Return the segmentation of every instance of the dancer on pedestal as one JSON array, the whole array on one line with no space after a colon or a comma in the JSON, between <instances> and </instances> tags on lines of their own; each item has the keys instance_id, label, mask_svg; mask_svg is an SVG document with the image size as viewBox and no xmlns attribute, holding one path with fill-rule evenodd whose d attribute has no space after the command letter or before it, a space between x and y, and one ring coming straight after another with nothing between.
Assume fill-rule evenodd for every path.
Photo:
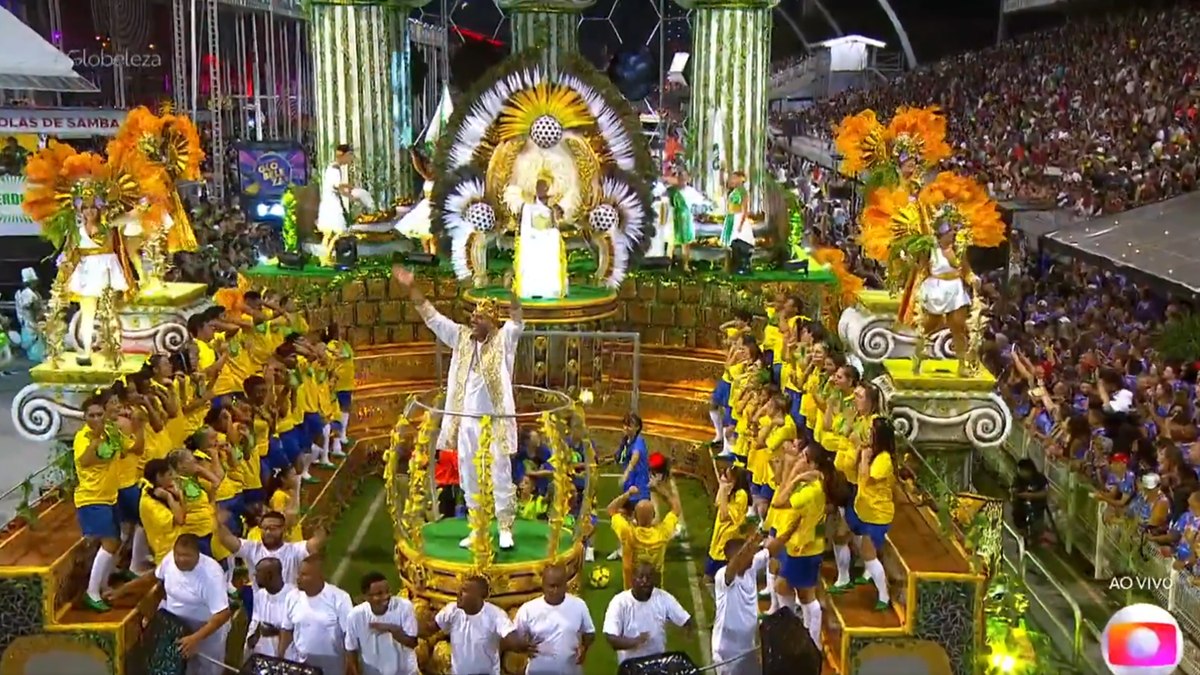
<instances>
[{"instance_id":1,"label":"dancer on pedestal","mask_svg":"<svg viewBox=\"0 0 1200 675\"><path fill-rule=\"evenodd\" d=\"M430 199L434 185L434 171L431 163L416 150L411 148L410 157L414 168L424 180L423 187L423 198L408 211L395 225L395 230L406 237L420 241L423 252L435 256L437 252L437 240L431 233L431 204Z\"/></svg>"},{"instance_id":2,"label":"dancer on pedestal","mask_svg":"<svg viewBox=\"0 0 1200 675\"><path fill-rule=\"evenodd\" d=\"M520 216L520 227L516 247L516 261L514 294L520 297L546 299L556 299L567 295L567 284L565 262L565 252L559 226L564 211L551 196L551 177L545 173L538 178L533 200L522 205Z\"/></svg>"},{"instance_id":3,"label":"dancer on pedestal","mask_svg":"<svg viewBox=\"0 0 1200 675\"><path fill-rule=\"evenodd\" d=\"M676 247L681 247L682 268L686 272L690 272L691 245L695 240L695 229L692 211L692 205L687 198L688 177L685 172L677 171L667 177L666 193L669 203L671 227L667 248L667 257L673 261Z\"/></svg>"},{"instance_id":4,"label":"dancer on pedestal","mask_svg":"<svg viewBox=\"0 0 1200 675\"><path fill-rule=\"evenodd\" d=\"M461 325L440 314L413 284L413 272L396 265L392 270L394 279L407 291L427 326L442 343L453 349L444 407L446 411L437 444L438 449L457 449L461 483L467 507L473 510L478 506L478 477L476 471L475 452L492 451L493 494L499 530L499 546L505 550L513 548L514 490L511 473L511 457L517 450L517 430L512 384L512 374L518 342L523 330L521 307L515 292L511 300L509 320L499 326L498 309L493 301L484 300L477 305L468 325ZM491 448L478 448L482 419L484 415L493 415L495 431ZM460 542L460 547L469 548L472 542L470 535Z\"/></svg>"},{"instance_id":5,"label":"dancer on pedestal","mask_svg":"<svg viewBox=\"0 0 1200 675\"><path fill-rule=\"evenodd\" d=\"M325 169L320 186L320 199L316 224L318 230L322 233L321 255L323 265L331 264L336 240L349 230L350 220L350 207L352 199L358 201L370 210L374 208L373 198L364 189L353 187L349 181L349 168L354 159L353 148L346 143L336 147L333 162Z\"/></svg>"},{"instance_id":6,"label":"dancer on pedestal","mask_svg":"<svg viewBox=\"0 0 1200 675\"><path fill-rule=\"evenodd\" d=\"M90 365L98 302L108 289L122 293L134 289L135 281L126 244L118 217L131 211L139 204L146 205L145 213L162 208L168 201L167 189L161 178L161 172L136 157L128 157L122 165L117 166L92 153L78 153L69 146L53 142L30 159L27 170L28 185L24 207L29 216L42 224L44 237L60 250L58 275L66 280L65 289L80 305L79 347L76 358L79 365ZM66 297L52 297L50 322L64 321Z\"/></svg>"}]
</instances>

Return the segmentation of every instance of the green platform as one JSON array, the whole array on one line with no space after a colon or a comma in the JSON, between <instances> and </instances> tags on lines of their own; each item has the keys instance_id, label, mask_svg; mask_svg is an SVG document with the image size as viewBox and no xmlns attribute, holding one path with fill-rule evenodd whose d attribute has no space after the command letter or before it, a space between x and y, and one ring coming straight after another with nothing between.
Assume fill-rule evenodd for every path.
<instances>
[{"instance_id":1,"label":"green platform","mask_svg":"<svg viewBox=\"0 0 1200 675\"><path fill-rule=\"evenodd\" d=\"M552 306L573 302L587 302L608 300L616 298L616 291L602 286L588 286L576 284L571 284L568 288L568 293L565 297L552 299L530 298L521 298L521 304L525 307ZM503 286L490 286L472 289L471 294L476 297L489 298L499 301L509 301L511 297L510 291Z\"/></svg>"},{"instance_id":2,"label":"green platform","mask_svg":"<svg viewBox=\"0 0 1200 675\"><path fill-rule=\"evenodd\" d=\"M548 558L550 526L546 521L517 520L514 525L513 531L515 547L507 551L501 550L496 542L497 528L492 526L493 548L495 555L494 562L498 564L539 562ZM447 518L424 526L424 552L431 558L441 561L459 564L472 564L474 560L472 551L459 547L459 542L471 532L466 518ZM572 543L572 532L564 529L559 542L559 552L564 553L570 550Z\"/></svg>"}]
</instances>

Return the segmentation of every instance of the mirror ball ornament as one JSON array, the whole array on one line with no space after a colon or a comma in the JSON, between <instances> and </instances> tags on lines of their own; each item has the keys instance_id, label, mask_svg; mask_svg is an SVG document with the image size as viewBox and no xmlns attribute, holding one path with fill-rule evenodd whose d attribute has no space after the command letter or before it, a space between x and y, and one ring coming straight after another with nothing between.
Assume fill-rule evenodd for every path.
<instances>
[{"instance_id":1,"label":"mirror ball ornament","mask_svg":"<svg viewBox=\"0 0 1200 675\"><path fill-rule=\"evenodd\" d=\"M490 205L485 202L476 202L469 205L464 214L464 219L472 226L475 231L482 232L489 232L495 228L496 222L496 218L494 210Z\"/></svg>"},{"instance_id":2,"label":"mirror ball ornament","mask_svg":"<svg viewBox=\"0 0 1200 675\"><path fill-rule=\"evenodd\" d=\"M619 215L616 208L610 204L602 203L595 207L589 214L589 225L594 232L601 233L606 233L617 227L619 223Z\"/></svg>"},{"instance_id":3,"label":"mirror ball ornament","mask_svg":"<svg viewBox=\"0 0 1200 675\"><path fill-rule=\"evenodd\" d=\"M560 122L552 116L547 115L543 115L534 120L530 128L530 138L539 148L546 149L552 148L562 140L563 134L563 128Z\"/></svg>"}]
</instances>

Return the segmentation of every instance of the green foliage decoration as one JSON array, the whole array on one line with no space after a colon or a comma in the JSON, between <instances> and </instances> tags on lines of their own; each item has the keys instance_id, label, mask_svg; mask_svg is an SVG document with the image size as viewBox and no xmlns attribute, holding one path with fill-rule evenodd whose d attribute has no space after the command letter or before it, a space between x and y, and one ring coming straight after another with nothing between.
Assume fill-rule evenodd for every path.
<instances>
[{"instance_id":1,"label":"green foliage decoration","mask_svg":"<svg viewBox=\"0 0 1200 675\"><path fill-rule=\"evenodd\" d=\"M282 232L285 251L292 253L297 252L299 247L299 238L297 218L297 201L294 190L294 186L287 188L282 197L281 203L284 209Z\"/></svg>"}]
</instances>

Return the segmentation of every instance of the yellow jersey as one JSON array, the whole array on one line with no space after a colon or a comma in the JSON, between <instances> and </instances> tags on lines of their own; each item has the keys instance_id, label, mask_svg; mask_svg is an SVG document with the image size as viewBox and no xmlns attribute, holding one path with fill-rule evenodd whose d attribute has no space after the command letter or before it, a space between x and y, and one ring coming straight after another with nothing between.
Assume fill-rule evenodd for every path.
<instances>
[{"instance_id":1,"label":"yellow jersey","mask_svg":"<svg viewBox=\"0 0 1200 675\"><path fill-rule=\"evenodd\" d=\"M783 416L783 423L777 426L768 434L765 453L766 461L763 468L764 472L762 484L768 485L773 489L778 489L778 482L773 465L770 460L778 454L785 442L793 440L799 436L794 420L789 416Z\"/></svg>"},{"instance_id":2,"label":"yellow jersey","mask_svg":"<svg viewBox=\"0 0 1200 675\"><path fill-rule=\"evenodd\" d=\"M728 497L728 518L723 517L718 513L715 520L708 554L711 559L717 561L726 560L725 548L729 541L734 540L739 535L741 527L745 523L749 502L749 498L745 490L737 490Z\"/></svg>"},{"instance_id":3,"label":"yellow jersey","mask_svg":"<svg viewBox=\"0 0 1200 675\"><path fill-rule=\"evenodd\" d=\"M317 372L321 366L312 364L304 357L297 357L297 366L296 370L299 382L296 398L296 405L302 419L304 413L320 412L320 388L317 379Z\"/></svg>"},{"instance_id":4,"label":"yellow jersey","mask_svg":"<svg viewBox=\"0 0 1200 675\"><path fill-rule=\"evenodd\" d=\"M823 529L826 511L826 499L822 482L818 480L800 485L789 498L789 508L781 511L774 524L776 531L781 534L786 533L799 518L801 524L786 543L786 553L792 557L804 557L823 554L825 547Z\"/></svg>"},{"instance_id":5,"label":"yellow jersey","mask_svg":"<svg viewBox=\"0 0 1200 675\"><path fill-rule=\"evenodd\" d=\"M217 485L214 500L220 502L237 497L243 490L242 461L242 453L241 448L235 447L231 449L232 458L217 455L217 461L221 464L225 474L219 485ZM209 459L214 456L204 452L198 452L194 453L198 459ZM218 443L225 443L227 439L224 434L218 434Z\"/></svg>"},{"instance_id":6,"label":"yellow jersey","mask_svg":"<svg viewBox=\"0 0 1200 675\"><path fill-rule=\"evenodd\" d=\"M139 516L149 544L154 555L155 565L160 564L168 552L172 550L175 540L182 531L175 525L173 512L168 506L151 496L149 485L144 485L139 504Z\"/></svg>"},{"instance_id":7,"label":"yellow jersey","mask_svg":"<svg viewBox=\"0 0 1200 675\"><path fill-rule=\"evenodd\" d=\"M128 451L133 445L133 440L121 433L121 447L119 455L115 459L114 467L118 489L124 489L135 485L141 480L142 468L144 464L143 454L134 454Z\"/></svg>"},{"instance_id":8,"label":"yellow jersey","mask_svg":"<svg viewBox=\"0 0 1200 675\"><path fill-rule=\"evenodd\" d=\"M111 441L103 440L97 454L101 455L101 463L86 467L81 465L81 460L87 452L93 438L91 427L85 426L75 433L73 441L73 454L77 478L77 485L74 491L74 503L77 508L94 505L112 505L116 504L119 484L118 465L122 448L104 447Z\"/></svg>"},{"instance_id":9,"label":"yellow jersey","mask_svg":"<svg viewBox=\"0 0 1200 675\"><path fill-rule=\"evenodd\" d=\"M355 375L354 352L347 341L331 341L327 347L337 358L334 370L334 392L352 391L355 386Z\"/></svg>"},{"instance_id":10,"label":"yellow jersey","mask_svg":"<svg viewBox=\"0 0 1200 675\"><path fill-rule=\"evenodd\" d=\"M180 534L187 533L202 537L210 535L214 532L214 511L208 493L197 478L180 478L178 485L185 511L185 522L179 529Z\"/></svg>"},{"instance_id":11,"label":"yellow jersey","mask_svg":"<svg viewBox=\"0 0 1200 675\"><path fill-rule=\"evenodd\" d=\"M216 361L216 356L214 348L206 341L198 339L194 340L197 347L198 358L197 369L202 371L212 366Z\"/></svg>"},{"instance_id":12,"label":"yellow jersey","mask_svg":"<svg viewBox=\"0 0 1200 675\"><path fill-rule=\"evenodd\" d=\"M269 422L256 416L253 421L253 450L243 458L242 476L244 490L262 489L261 461L267 454L269 450Z\"/></svg>"},{"instance_id":13,"label":"yellow jersey","mask_svg":"<svg viewBox=\"0 0 1200 675\"><path fill-rule=\"evenodd\" d=\"M624 514L618 513L612 517L611 524L613 530L623 547L625 572L631 577L635 563L648 562L654 565L662 573L667 545L673 537L678 524L678 517L671 511L659 522L650 526L638 526L630 522Z\"/></svg>"},{"instance_id":14,"label":"yellow jersey","mask_svg":"<svg viewBox=\"0 0 1200 675\"><path fill-rule=\"evenodd\" d=\"M804 416L807 428L815 431L818 413L816 402L816 396L821 387L821 375L819 369L814 369L805 380L802 390L801 415Z\"/></svg>"},{"instance_id":15,"label":"yellow jersey","mask_svg":"<svg viewBox=\"0 0 1200 675\"><path fill-rule=\"evenodd\" d=\"M242 391L244 380L255 374L258 369L252 350L253 330L247 331L243 330L237 333L229 342L229 358L217 377L214 386L214 395L221 396ZM241 315L243 320L251 321L252 317L248 315Z\"/></svg>"},{"instance_id":16,"label":"yellow jersey","mask_svg":"<svg viewBox=\"0 0 1200 675\"><path fill-rule=\"evenodd\" d=\"M292 497L284 490L276 490L270 497L268 505L270 511L275 511L286 515ZM304 540L299 522L292 525L284 534L284 542L298 542Z\"/></svg>"},{"instance_id":17,"label":"yellow jersey","mask_svg":"<svg viewBox=\"0 0 1200 675\"><path fill-rule=\"evenodd\" d=\"M889 525L894 517L895 506L893 492L895 481L895 469L891 453L883 452L875 455L869 469L869 480L859 484L859 488L854 503L855 512L863 523L878 525Z\"/></svg>"},{"instance_id":18,"label":"yellow jersey","mask_svg":"<svg viewBox=\"0 0 1200 675\"><path fill-rule=\"evenodd\" d=\"M764 484L766 473L766 467L769 460L769 453L765 445L760 447L757 438L746 433L748 454L747 465L751 473L752 481L758 484ZM770 417L764 415L758 419L759 429L768 429L773 423Z\"/></svg>"}]
</instances>

